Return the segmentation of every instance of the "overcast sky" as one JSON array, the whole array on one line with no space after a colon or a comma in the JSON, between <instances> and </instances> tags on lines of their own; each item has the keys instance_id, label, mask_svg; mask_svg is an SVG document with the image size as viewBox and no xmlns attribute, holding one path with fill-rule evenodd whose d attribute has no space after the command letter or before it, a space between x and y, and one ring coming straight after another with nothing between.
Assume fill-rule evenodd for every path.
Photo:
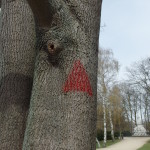
<instances>
[{"instance_id":1,"label":"overcast sky","mask_svg":"<svg viewBox=\"0 0 150 150\"><path fill-rule=\"evenodd\" d=\"M102 11L101 26L106 25L106 27L102 28L101 27L100 38L100 46L105 49L108 48L113 50L115 58L120 62L121 67L120 71L119 78L125 78L125 70L126 66L130 66L131 62L137 61L148 56L150 56L150 0L103 0Z\"/></svg>"}]
</instances>

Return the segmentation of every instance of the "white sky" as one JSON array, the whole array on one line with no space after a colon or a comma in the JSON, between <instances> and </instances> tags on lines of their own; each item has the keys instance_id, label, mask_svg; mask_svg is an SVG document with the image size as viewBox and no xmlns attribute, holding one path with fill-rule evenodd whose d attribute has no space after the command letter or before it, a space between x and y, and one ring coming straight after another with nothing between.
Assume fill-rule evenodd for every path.
<instances>
[{"instance_id":1,"label":"white sky","mask_svg":"<svg viewBox=\"0 0 150 150\"><path fill-rule=\"evenodd\" d=\"M121 67L120 71L119 78L120 79L125 77L125 70L126 66L130 66L131 62L137 61L148 56L150 56L150 0L103 0L102 11L101 26L106 25L106 27L102 28L101 27L100 38L100 46L105 49L108 48L113 50L115 58L120 62Z\"/></svg>"}]
</instances>

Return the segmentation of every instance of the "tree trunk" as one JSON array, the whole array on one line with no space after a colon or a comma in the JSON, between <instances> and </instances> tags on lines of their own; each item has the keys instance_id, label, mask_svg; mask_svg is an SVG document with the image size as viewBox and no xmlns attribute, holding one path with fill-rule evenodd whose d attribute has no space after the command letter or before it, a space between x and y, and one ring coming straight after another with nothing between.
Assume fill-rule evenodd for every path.
<instances>
[{"instance_id":1,"label":"tree trunk","mask_svg":"<svg viewBox=\"0 0 150 150\"><path fill-rule=\"evenodd\" d=\"M32 13L27 3L23 0L15 0L17 1L9 0L2 0L1 23L0 28L1 26L0 35L0 75L0 150L21 150L24 136L25 129L25 125L28 111L29 105L30 96L32 84L33 70L34 67L35 49L34 50L35 41L34 18L32 17Z\"/></svg>"},{"instance_id":2,"label":"tree trunk","mask_svg":"<svg viewBox=\"0 0 150 150\"><path fill-rule=\"evenodd\" d=\"M103 146L106 147L107 137L107 133L106 120L106 102L104 96L103 99L103 105L104 119L104 139Z\"/></svg>"},{"instance_id":3,"label":"tree trunk","mask_svg":"<svg viewBox=\"0 0 150 150\"><path fill-rule=\"evenodd\" d=\"M100 148L100 143L96 137L96 141L98 145L98 148Z\"/></svg>"},{"instance_id":4,"label":"tree trunk","mask_svg":"<svg viewBox=\"0 0 150 150\"><path fill-rule=\"evenodd\" d=\"M140 114L141 120L141 124L143 124L143 118L142 105L142 99L140 97L140 106L139 104L140 110Z\"/></svg>"},{"instance_id":5,"label":"tree trunk","mask_svg":"<svg viewBox=\"0 0 150 150\"><path fill-rule=\"evenodd\" d=\"M112 140L114 143L114 131L112 119L112 115L111 111L110 106L108 106L109 110L109 118L111 129L111 134ZM110 105L110 104L109 103L109 105Z\"/></svg>"},{"instance_id":6,"label":"tree trunk","mask_svg":"<svg viewBox=\"0 0 150 150\"><path fill-rule=\"evenodd\" d=\"M135 124L136 127L137 125L137 115L135 110L134 112Z\"/></svg>"},{"instance_id":7,"label":"tree trunk","mask_svg":"<svg viewBox=\"0 0 150 150\"><path fill-rule=\"evenodd\" d=\"M131 103L131 99L129 94L127 101L128 99L128 102L130 114L131 118L130 116L131 121L130 125L131 131L132 134L133 132L133 113Z\"/></svg>"},{"instance_id":8,"label":"tree trunk","mask_svg":"<svg viewBox=\"0 0 150 150\"><path fill-rule=\"evenodd\" d=\"M118 117L118 122L119 128L120 138L118 139L122 139L122 136L121 125L120 117Z\"/></svg>"},{"instance_id":9,"label":"tree trunk","mask_svg":"<svg viewBox=\"0 0 150 150\"><path fill-rule=\"evenodd\" d=\"M100 16L100 10L101 0L83 0L79 1L75 0L55 0L49 1L50 9L53 10L52 19L49 29L42 37L39 47L40 48L36 62L32 95L30 106L30 111L29 113L27 127L24 141L23 150L35 149L38 150L44 149L45 150L54 150L58 149L65 150L82 150L80 149L93 150L97 149L95 140L96 136L96 121L97 81L97 67L98 45L99 24ZM33 12L36 9L32 8Z\"/></svg>"},{"instance_id":10,"label":"tree trunk","mask_svg":"<svg viewBox=\"0 0 150 150\"><path fill-rule=\"evenodd\" d=\"M125 112L128 122L128 126L130 129L130 121L129 116L129 112L126 107L127 107L126 104L127 106L126 101L127 100L122 99L124 112Z\"/></svg>"},{"instance_id":11,"label":"tree trunk","mask_svg":"<svg viewBox=\"0 0 150 150\"><path fill-rule=\"evenodd\" d=\"M133 110L135 121L135 126L137 126L137 106L138 108L137 104L138 106L137 102L137 98L136 96L133 100Z\"/></svg>"}]
</instances>

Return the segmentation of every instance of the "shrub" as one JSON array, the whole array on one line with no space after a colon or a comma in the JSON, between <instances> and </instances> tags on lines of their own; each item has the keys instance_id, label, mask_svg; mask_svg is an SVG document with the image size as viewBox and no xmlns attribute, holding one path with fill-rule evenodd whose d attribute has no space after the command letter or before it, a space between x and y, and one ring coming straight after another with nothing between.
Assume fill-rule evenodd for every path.
<instances>
[{"instance_id":1,"label":"shrub","mask_svg":"<svg viewBox=\"0 0 150 150\"><path fill-rule=\"evenodd\" d=\"M100 141L104 140L104 131L102 130L98 130L97 133L97 139ZM111 131L107 131L107 140L112 140L111 133ZM119 132L115 132L114 135L115 139L118 139L120 135L120 133Z\"/></svg>"},{"instance_id":2,"label":"shrub","mask_svg":"<svg viewBox=\"0 0 150 150\"><path fill-rule=\"evenodd\" d=\"M125 136L132 136L131 132L129 131L124 131L122 132L123 136L127 137Z\"/></svg>"}]
</instances>

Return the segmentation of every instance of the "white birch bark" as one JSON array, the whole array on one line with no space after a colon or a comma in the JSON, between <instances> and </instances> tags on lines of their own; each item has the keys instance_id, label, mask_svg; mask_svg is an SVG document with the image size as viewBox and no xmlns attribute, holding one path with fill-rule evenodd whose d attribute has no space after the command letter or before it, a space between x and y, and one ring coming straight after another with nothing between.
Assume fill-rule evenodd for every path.
<instances>
[{"instance_id":1,"label":"white birch bark","mask_svg":"<svg viewBox=\"0 0 150 150\"><path fill-rule=\"evenodd\" d=\"M109 107L111 107L110 104L111 103L108 103L109 113L109 118L111 129L111 133L112 141L114 141L114 129L113 125L112 118L111 108Z\"/></svg>"},{"instance_id":2,"label":"white birch bark","mask_svg":"<svg viewBox=\"0 0 150 150\"><path fill-rule=\"evenodd\" d=\"M111 107L110 103L108 98L106 96L106 100L108 108L109 120L110 121L111 133L112 141L114 141L114 130L112 118Z\"/></svg>"},{"instance_id":3,"label":"white birch bark","mask_svg":"<svg viewBox=\"0 0 150 150\"><path fill-rule=\"evenodd\" d=\"M104 141L103 146L106 147L107 137L107 131L106 124L107 126L106 121L106 102L104 96L103 99L103 105L104 119Z\"/></svg>"},{"instance_id":4,"label":"white birch bark","mask_svg":"<svg viewBox=\"0 0 150 150\"><path fill-rule=\"evenodd\" d=\"M98 148L100 148L100 143L96 137L96 141L98 145Z\"/></svg>"}]
</instances>

